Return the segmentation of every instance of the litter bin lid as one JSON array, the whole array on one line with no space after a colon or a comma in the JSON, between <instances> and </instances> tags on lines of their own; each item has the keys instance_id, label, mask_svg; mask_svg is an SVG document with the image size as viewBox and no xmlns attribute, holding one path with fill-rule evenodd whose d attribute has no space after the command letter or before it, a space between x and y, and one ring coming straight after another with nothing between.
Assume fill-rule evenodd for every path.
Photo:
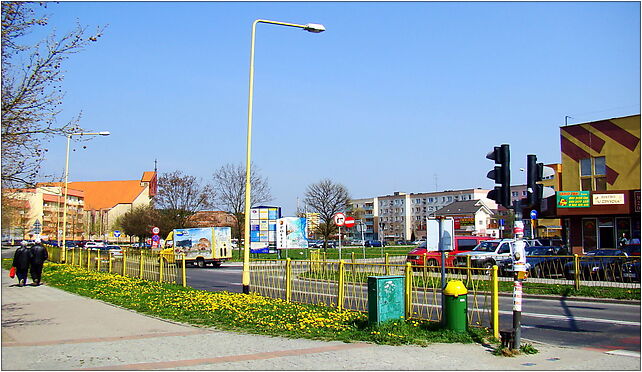
<instances>
[{"instance_id":1,"label":"litter bin lid","mask_svg":"<svg viewBox=\"0 0 642 372\"><path fill-rule=\"evenodd\" d=\"M467 294L467 290L463 282L458 280L453 280L448 283L443 292L445 295L449 295L456 296Z\"/></svg>"}]
</instances>

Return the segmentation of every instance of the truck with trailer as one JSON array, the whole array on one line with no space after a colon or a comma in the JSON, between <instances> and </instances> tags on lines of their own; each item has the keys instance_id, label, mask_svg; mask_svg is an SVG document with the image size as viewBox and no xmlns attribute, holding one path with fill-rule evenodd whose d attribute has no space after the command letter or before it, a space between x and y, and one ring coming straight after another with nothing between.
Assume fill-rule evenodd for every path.
<instances>
[{"instance_id":1,"label":"truck with trailer","mask_svg":"<svg viewBox=\"0 0 642 372\"><path fill-rule=\"evenodd\" d=\"M231 227L207 227L205 228L195 228L175 229L169 233L165 240L165 244L161 254L166 255L174 254L176 259L180 259L184 253L186 263L203 268L210 264L215 267L220 267L222 263L232 258Z\"/></svg>"}]
</instances>

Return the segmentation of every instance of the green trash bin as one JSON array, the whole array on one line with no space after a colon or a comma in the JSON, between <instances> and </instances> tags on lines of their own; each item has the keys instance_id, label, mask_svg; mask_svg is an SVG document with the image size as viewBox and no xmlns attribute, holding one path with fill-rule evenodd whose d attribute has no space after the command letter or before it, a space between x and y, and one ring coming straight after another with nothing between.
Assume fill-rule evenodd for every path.
<instances>
[{"instance_id":1,"label":"green trash bin","mask_svg":"<svg viewBox=\"0 0 642 372\"><path fill-rule=\"evenodd\" d=\"M443 291L444 296L443 297L444 302L443 313L445 320L444 324L446 329L461 332L467 331L467 290L462 281L454 280L449 282Z\"/></svg>"}]
</instances>

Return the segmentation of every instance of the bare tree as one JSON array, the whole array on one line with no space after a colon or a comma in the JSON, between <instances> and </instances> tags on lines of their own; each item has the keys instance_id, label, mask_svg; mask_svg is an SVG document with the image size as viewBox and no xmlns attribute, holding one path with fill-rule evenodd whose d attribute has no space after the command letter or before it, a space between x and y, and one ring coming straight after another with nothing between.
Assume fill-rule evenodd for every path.
<instances>
[{"instance_id":1,"label":"bare tree","mask_svg":"<svg viewBox=\"0 0 642 372\"><path fill-rule=\"evenodd\" d=\"M165 173L160 176L158 180L158 193L156 197L156 207L162 210L162 214L169 222L173 221L175 228L184 228L188 218L196 212L211 207L215 196L214 192L210 185L206 184L196 177L183 174L182 171L178 170L170 173Z\"/></svg>"},{"instance_id":2,"label":"bare tree","mask_svg":"<svg viewBox=\"0 0 642 372\"><path fill-rule=\"evenodd\" d=\"M43 144L54 135L64 135L81 130L79 126L80 115L61 125L56 120L60 112L64 94L61 86L64 76L62 64L71 55L78 52L101 36L102 30L97 30L96 34L88 35L86 27L79 25L73 30L60 37L53 33L47 38L32 45L20 44L22 37L30 33L33 27L48 25L46 16L36 17L34 9L37 3L29 2L2 2L2 31L1 35L2 49L2 141L2 157L1 178L3 187L29 185L34 183L46 150Z\"/></svg>"},{"instance_id":3,"label":"bare tree","mask_svg":"<svg viewBox=\"0 0 642 372\"><path fill-rule=\"evenodd\" d=\"M217 170L213 175L213 184L214 188L217 192L216 201L219 206L236 217L236 231L238 240L240 244L244 223L246 167L243 165L226 164ZM260 176L256 168L253 164L250 169L251 202L251 206L269 202L272 198L267 178Z\"/></svg>"},{"instance_id":4,"label":"bare tree","mask_svg":"<svg viewBox=\"0 0 642 372\"><path fill-rule=\"evenodd\" d=\"M327 241L329 237L337 231L337 227L333 222L333 218L336 213L345 211L348 206L350 198L346 187L339 183L335 183L328 179L325 179L317 183L308 186L305 195L305 203L315 212L319 213L320 223L318 228L318 232L324 239L324 248L327 249Z\"/></svg>"}]
</instances>

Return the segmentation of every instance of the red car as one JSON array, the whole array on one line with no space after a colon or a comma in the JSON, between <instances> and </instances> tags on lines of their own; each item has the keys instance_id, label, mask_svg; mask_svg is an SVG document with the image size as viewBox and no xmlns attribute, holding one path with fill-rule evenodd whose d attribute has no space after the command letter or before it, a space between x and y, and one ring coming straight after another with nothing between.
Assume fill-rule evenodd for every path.
<instances>
[{"instance_id":1,"label":"red car","mask_svg":"<svg viewBox=\"0 0 642 372\"><path fill-rule=\"evenodd\" d=\"M438 251L427 251L426 247L427 244L424 240L420 245L409 252L407 256L407 262L410 262L414 266L424 266L424 255L426 260L426 266L441 266L441 253ZM496 238L484 236L454 236L454 250L447 252L446 266L452 267L455 255L460 252L470 251L482 241L491 240Z\"/></svg>"}]
</instances>

